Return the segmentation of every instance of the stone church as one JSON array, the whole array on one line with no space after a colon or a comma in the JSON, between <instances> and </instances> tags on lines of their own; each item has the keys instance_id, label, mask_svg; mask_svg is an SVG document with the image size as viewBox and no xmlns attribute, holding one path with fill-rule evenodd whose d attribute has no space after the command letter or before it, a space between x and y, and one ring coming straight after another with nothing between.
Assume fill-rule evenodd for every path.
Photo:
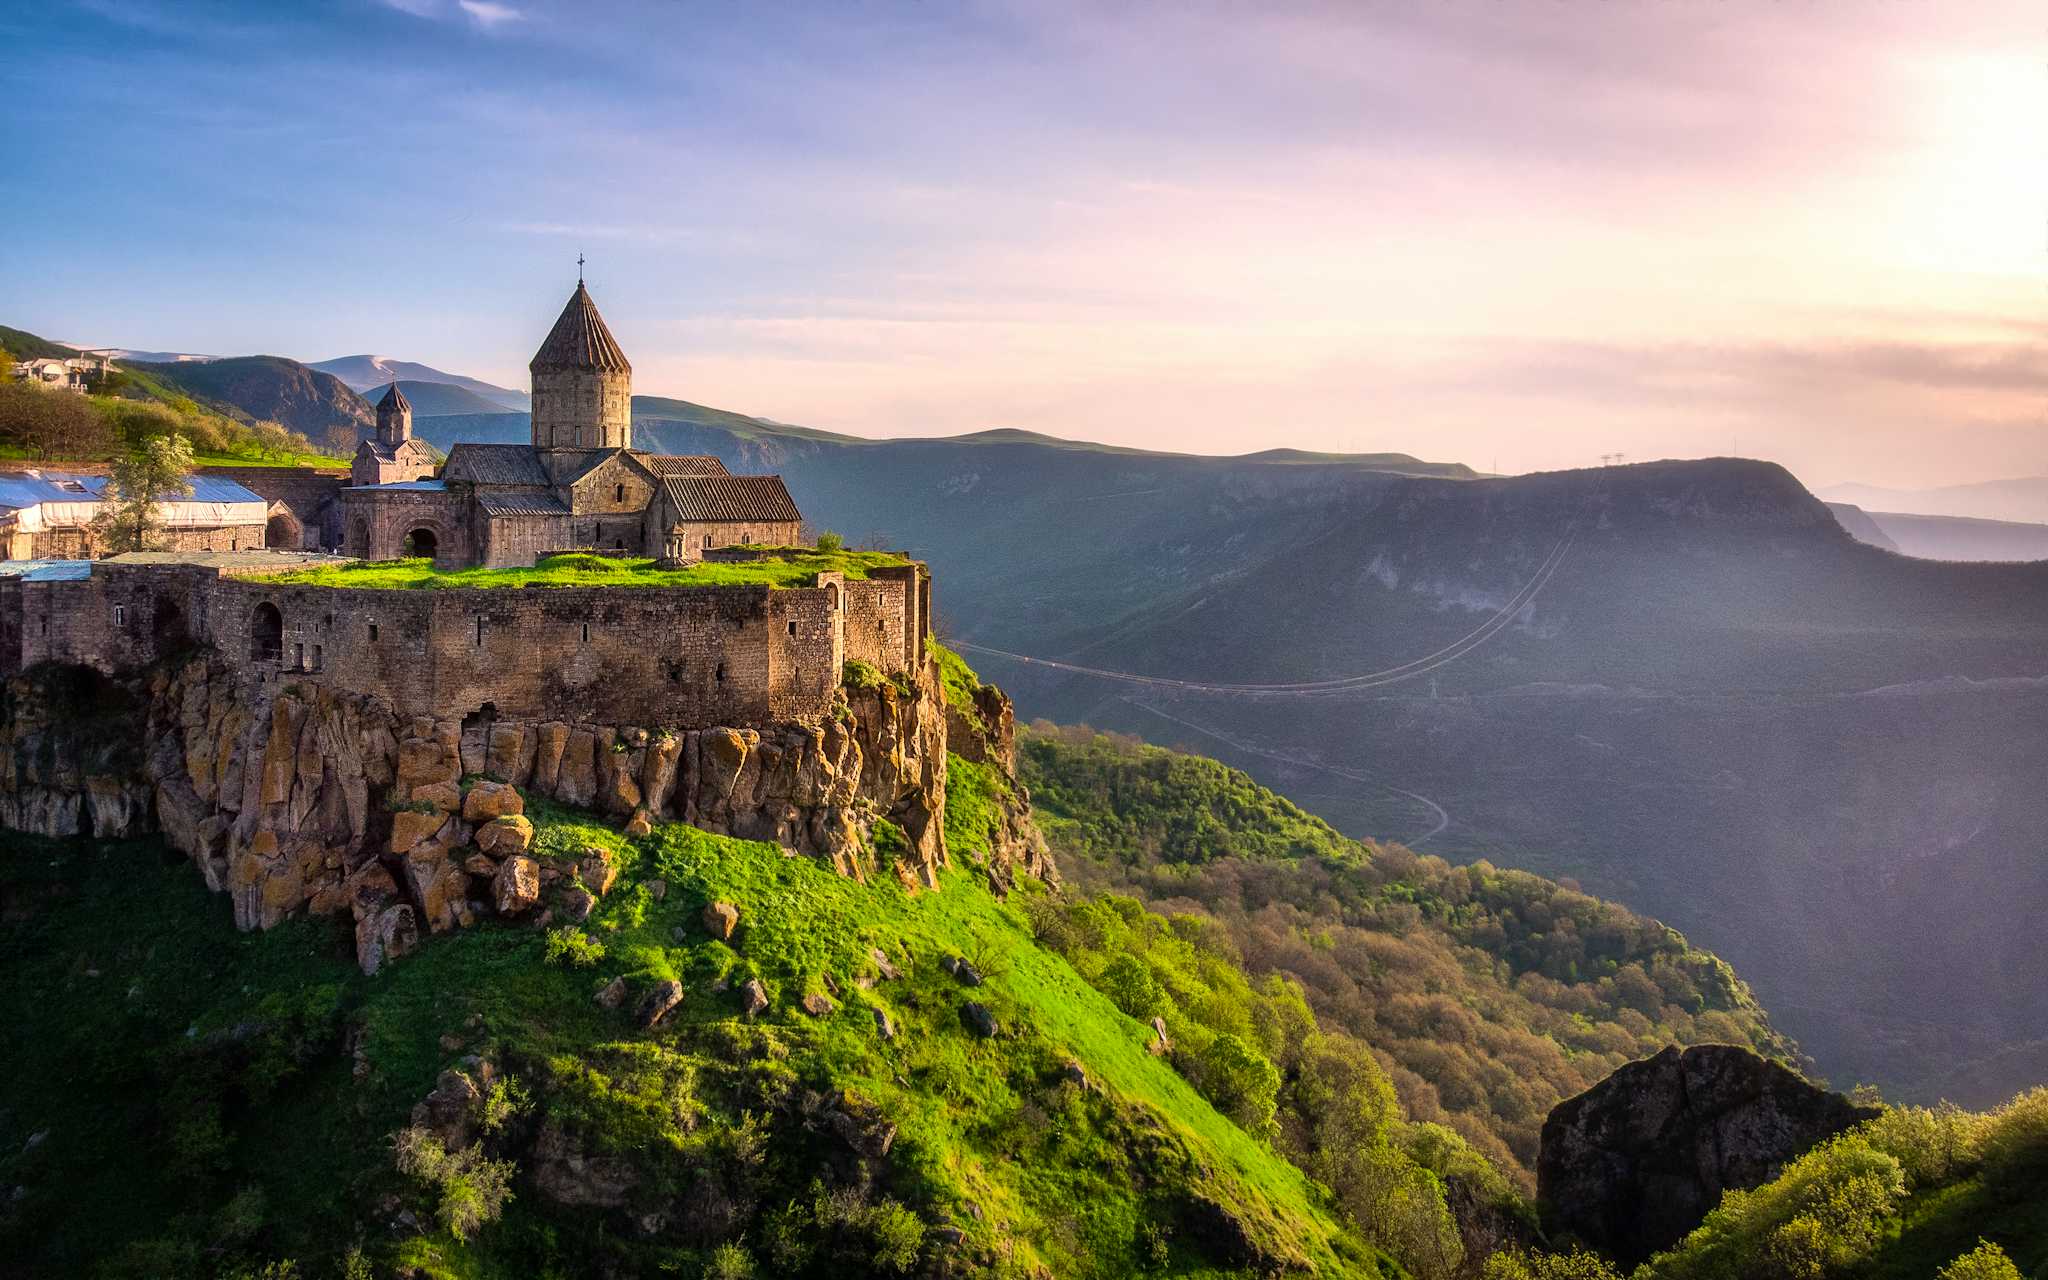
<instances>
[{"instance_id":1,"label":"stone church","mask_svg":"<svg viewBox=\"0 0 2048 1280\"><path fill-rule=\"evenodd\" d=\"M530 364L532 399L530 445L457 443L436 477L426 445L412 436L412 410L395 383L379 404L377 438L361 442L352 470L352 485L342 491L344 553L370 560L426 555L442 566L527 566L542 556L569 550L693 560L715 547L749 544L791 545L797 541L802 517L778 475L734 476L713 456L648 454L631 447L631 366L579 278L576 290Z\"/></svg>"}]
</instances>

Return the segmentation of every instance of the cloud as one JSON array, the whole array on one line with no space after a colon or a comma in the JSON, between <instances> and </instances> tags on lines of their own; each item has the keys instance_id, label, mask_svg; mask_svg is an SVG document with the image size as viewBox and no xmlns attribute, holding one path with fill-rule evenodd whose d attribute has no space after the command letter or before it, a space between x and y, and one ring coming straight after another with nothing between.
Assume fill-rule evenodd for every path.
<instances>
[{"instance_id":1,"label":"cloud","mask_svg":"<svg viewBox=\"0 0 2048 1280\"><path fill-rule=\"evenodd\" d=\"M487 31L503 24L524 19L525 15L521 10L489 0L458 0L459 7Z\"/></svg>"}]
</instances>

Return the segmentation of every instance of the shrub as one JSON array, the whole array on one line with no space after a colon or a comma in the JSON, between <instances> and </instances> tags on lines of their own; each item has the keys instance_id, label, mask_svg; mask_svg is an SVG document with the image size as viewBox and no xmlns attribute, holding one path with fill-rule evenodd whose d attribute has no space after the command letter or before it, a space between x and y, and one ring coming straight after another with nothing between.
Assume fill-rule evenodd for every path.
<instances>
[{"instance_id":1,"label":"shrub","mask_svg":"<svg viewBox=\"0 0 2048 1280\"><path fill-rule=\"evenodd\" d=\"M1945 1102L1935 1107L1887 1106L1881 1116L1865 1124L1860 1131L1873 1147L1899 1160L1911 1190L1944 1185L1969 1171L1977 1164L1987 1119Z\"/></svg>"},{"instance_id":2,"label":"shrub","mask_svg":"<svg viewBox=\"0 0 2048 1280\"><path fill-rule=\"evenodd\" d=\"M748 1280L755 1275L755 1266L751 1255L737 1243L727 1242L714 1249L704 1272L706 1280Z\"/></svg>"},{"instance_id":3,"label":"shrub","mask_svg":"<svg viewBox=\"0 0 2048 1280\"><path fill-rule=\"evenodd\" d=\"M1969 1253L1958 1257L1937 1274L1937 1280L2025 1280L2000 1246L1980 1239L1978 1247Z\"/></svg>"},{"instance_id":4,"label":"shrub","mask_svg":"<svg viewBox=\"0 0 2048 1280\"><path fill-rule=\"evenodd\" d=\"M1749 1192L1729 1192L1702 1224L1673 1250L1650 1261L1644 1274L1662 1280L1810 1280L1842 1274L1867 1257L1882 1240L1907 1192L1900 1161L1877 1149L1860 1134L1852 1133L1825 1143L1795 1160L1776 1180Z\"/></svg>"},{"instance_id":5,"label":"shrub","mask_svg":"<svg viewBox=\"0 0 2048 1280\"><path fill-rule=\"evenodd\" d=\"M482 1226L496 1219L512 1196L510 1183L517 1167L510 1161L493 1161L485 1157L479 1144L451 1154L430 1131L415 1125L393 1135L394 1162L398 1170L437 1193L435 1220L458 1241L468 1241Z\"/></svg>"},{"instance_id":6,"label":"shrub","mask_svg":"<svg viewBox=\"0 0 2048 1280\"><path fill-rule=\"evenodd\" d=\"M1602 1256L1575 1248L1570 1254L1552 1254L1514 1250L1498 1253L1488 1258L1481 1273L1482 1280L1621 1280L1620 1274Z\"/></svg>"},{"instance_id":7,"label":"shrub","mask_svg":"<svg viewBox=\"0 0 2048 1280\"><path fill-rule=\"evenodd\" d=\"M2022 1094L1988 1117L1981 1139L1981 1151L1986 1177L1995 1181L2009 1181L2048 1170L2048 1087L2039 1087Z\"/></svg>"},{"instance_id":8,"label":"shrub","mask_svg":"<svg viewBox=\"0 0 2048 1280\"><path fill-rule=\"evenodd\" d=\"M816 549L822 552L838 552L844 548L844 540L841 535L833 531L828 530L819 534L816 539Z\"/></svg>"},{"instance_id":9,"label":"shrub","mask_svg":"<svg viewBox=\"0 0 2048 1280\"><path fill-rule=\"evenodd\" d=\"M887 682L880 670L869 662L859 659L851 659L846 662L843 669L842 682L846 688L858 691L868 692L880 690Z\"/></svg>"},{"instance_id":10,"label":"shrub","mask_svg":"<svg viewBox=\"0 0 2048 1280\"><path fill-rule=\"evenodd\" d=\"M550 963L564 964L580 968L594 967L605 956L605 948L602 943L573 926L564 926L548 932L543 958Z\"/></svg>"}]
</instances>

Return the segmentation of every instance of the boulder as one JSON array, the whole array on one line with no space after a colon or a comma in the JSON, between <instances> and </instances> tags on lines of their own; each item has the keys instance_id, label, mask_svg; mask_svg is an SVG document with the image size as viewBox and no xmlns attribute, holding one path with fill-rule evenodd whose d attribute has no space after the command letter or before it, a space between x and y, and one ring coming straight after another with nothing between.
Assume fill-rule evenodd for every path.
<instances>
[{"instance_id":1,"label":"boulder","mask_svg":"<svg viewBox=\"0 0 2048 1280\"><path fill-rule=\"evenodd\" d=\"M994 1038L999 1032L1000 1028L992 1010L985 1005L975 1001L968 1001L961 1007L961 1022L977 1036L984 1039Z\"/></svg>"},{"instance_id":2,"label":"boulder","mask_svg":"<svg viewBox=\"0 0 2048 1280\"><path fill-rule=\"evenodd\" d=\"M756 1017L769 1007L769 1000L765 989L759 980L750 978L740 988L743 1014L750 1018Z\"/></svg>"},{"instance_id":3,"label":"boulder","mask_svg":"<svg viewBox=\"0 0 2048 1280\"><path fill-rule=\"evenodd\" d=\"M950 956L942 961L942 966L963 985L971 988L981 986L984 980L980 972L963 957Z\"/></svg>"},{"instance_id":4,"label":"boulder","mask_svg":"<svg viewBox=\"0 0 2048 1280\"><path fill-rule=\"evenodd\" d=\"M574 1138L551 1121L545 1124L533 1150L529 1173L539 1195L558 1205L567 1207L615 1209L622 1206L639 1181L629 1162L621 1156L590 1156Z\"/></svg>"},{"instance_id":5,"label":"boulder","mask_svg":"<svg viewBox=\"0 0 2048 1280\"><path fill-rule=\"evenodd\" d=\"M634 839L645 837L652 833L652 823L647 810L641 809L635 811L623 828L623 834Z\"/></svg>"},{"instance_id":6,"label":"boulder","mask_svg":"<svg viewBox=\"0 0 2048 1280\"><path fill-rule=\"evenodd\" d=\"M877 1007L872 1010L878 1035L885 1041L892 1041L896 1036L896 1028L890 1015L883 1009Z\"/></svg>"},{"instance_id":7,"label":"boulder","mask_svg":"<svg viewBox=\"0 0 2048 1280\"><path fill-rule=\"evenodd\" d=\"M1703 1045L1684 1050L1670 1047L1650 1059L1625 1065L1599 1084L1554 1108L1542 1128L1538 1164L1539 1201L1546 1206L1546 1227L1555 1238L1574 1237L1616 1259L1626 1271L1690 1233L1728 1190L1753 1188L1774 1177L1787 1161L1878 1112L1815 1086L1783 1066L1736 1045Z\"/></svg>"},{"instance_id":8,"label":"boulder","mask_svg":"<svg viewBox=\"0 0 2048 1280\"><path fill-rule=\"evenodd\" d=\"M407 809L395 812L392 816L392 826L388 846L389 853L403 854L435 836L442 828L446 820L445 812L432 810L423 811Z\"/></svg>"},{"instance_id":9,"label":"boulder","mask_svg":"<svg viewBox=\"0 0 2048 1280\"><path fill-rule=\"evenodd\" d=\"M496 818L523 814L523 800L519 792L509 784L483 780L473 785L462 799L462 813L466 822L477 823Z\"/></svg>"},{"instance_id":10,"label":"boulder","mask_svg":"<svg viewBox=\"0 0 2048 1280\"><path fill-rule=\"evenodd\" d=\"M737 908L728 902L717 901L706 906L701 916L706 929L713 937L722 941L730 941L738 923L739 915Z\"/></svg>"},{"instance_id":11,"label":"boulder","mask_svg":"<svg viewBox=\"0 0 2048 1280\"><path fill-rule=\"evenodd\" d=\"M1166 1027L1161 1017L1155 1016L1152 1020L1151 1024L1155 1034L1155 1039L1148 1047L1150 1052L1155 1056L1164 1055L1171 1052L1172 1043L1167 1033Z\"/></svg>"},{"instance_id":12,"label":"boulder","mask_svg":"<svg viewBox=\"0 0 2048 1280\"><path fill-rule=\"evenodd\" d=\"M577 864L578 877L591 892L600 897L608 893L616 882L618 873L615 861L609 851L593 846L587 846Z\"/></svg>"},{"instance_id":13,"label":"boulder","mask_svg":"<svg viewBox=\"0 0 2048 1280\"><path fill-rule=\"evenodd\" d=\"M885 953L878 948L872 948L869 955L874 962L881 978L885 980L895 980L901 976L899 971L891 962Z\"/></svg>"},{"instance_id":14,"label":"boulder","mask_svg":"<svg viewBox=\"0 0 2048 1280\"><path fill-rule=\"evenodd\" d=\"M415 805L426 805L443 814L457 811L463 807L463 797L457 784L451 781L421 785L413 789L409 801Z\"/></svg>"},{"instance_id":15,"label":"boulder","mask_svg":"<svg viewBox=\"0 0 2048 1280\"><path fill-rule=\"evenodd\" d=\"M683 988L679 981L667 980L656 985L640 1000L635 1013L636 1019L643 1028L653 1028L682 1002L684 994Z\"/></svg>"},{"instance_id":16,"label":"boulder","mask_svg":"<svg viewBox=\"0 0 2048 1280\"><path fill-rule=\"evenodd\" d=\"M832 1000L822 993L812 992L805 995L799 1003L804 1012L814 1017L827 1017L835 1011L836 1006Z\"/></svg>"},{"instance_id":17,"label":"boulder","mask_svg":"<svg viewBox=\"0 0 2048 1280\"><path fill-rule=\"evenodd\" d=\"M356 954L361 971L367 975L374 975L386 964L401 958L417 947L419 936L413 910L409 904L397 903L361 916L356 925Z\"/></svg>"},{"instance_id":18,"label":"boulder","mask_svg":"<svg viewBox=\"0 0 2048 1280\"><path fill-rule=\"evenodd\" d=\"M529 819L519 815L496 817L478 828L474 837L477 847L494 858L526 853L531 846L534 836L534 829Z\"/></svg>"},{"instance_id":19,"label":"boulder","mask_svg":"<svg viewBox=\"0 0 2048 1280\"><path fill-rule=\"evenodd\" d=\"M593 999L599 1006L608 1009L617 1009L622 1005L628 989L624 976L614 978L597 992Z\"/></svg>"},{"instance_id":20,"label":"boulder","mask_svg":"<svg viewBox=\"0 0 2048 1280\"><path fill-rule=\"evenodd\" d=\"M492 885L494 905L499 915L513 915L527 911L538 903L540 894L539 865L534 859L520 854L509 857L497 869Z\"/></svg>"},{"instance_id":21,"label":"boulder","mask_svg":"<svg viewBox=\"0 0 2048 1280\"><path fill-rule=\"evenodd\" d=\"M564 917L577 922L586 921L594 910L597 903L597 898L585 889L578 887L571 887L562 894L560 903Z\"/></svg>"}]
</instances>

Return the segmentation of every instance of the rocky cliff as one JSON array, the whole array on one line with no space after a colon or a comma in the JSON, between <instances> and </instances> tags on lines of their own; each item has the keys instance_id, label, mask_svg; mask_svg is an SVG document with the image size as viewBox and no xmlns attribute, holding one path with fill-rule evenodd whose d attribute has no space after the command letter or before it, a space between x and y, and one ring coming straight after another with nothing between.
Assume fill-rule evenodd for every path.
<instances>
[{"instance_id":1,"label":"rocky cliff","mask_svg":"<svg viewBox=\"0 0 2048 1280\"><path fill-rule=\"evenodd\" d=\"M1810 1084L1792 1071L1739 1046L1702 1045L1682 1051L1672 1046L1650 1059L1625 1065L1595 1087L1553 1108L1542 1130L1538 1170L1539 1195L1548 1229L1560 1239L1575 1239L1614 1257L1627 1269L1675 1243L1700 1222L1727 1190L1753 1188L1774 1177L1785 1162L1878 1112Z\"/></svg>"},{"instance_id":2,"label":"rocky cliff","mask_svg":"<svg viewBox=\"0 0 2048 1280\"><path fill-rule=\"evenodd\" d=\"M633 831L664 817L817 857L859 880L877 874L874 833L883 818L901 830L907 845L896 874L931 885L949 856L944 837L948 721L936 673L928 669L908 688L848 689L826 722L695 729L404 716L382 701L305 680L279 683L207 656L120 682L70 669L45 669L11 682L0 699L0 824L41 834L128 837L156 830L196 863L210 889L231 895L240 928L266 928L295 913L355 915L359 958L367 970L408 949L419 934L467 925L481 914L590 909L569 891L608 888L604 867L534 865L525 797L539 797L613 817ZM966 851L1004 882L1015 864L1051 876L1020 789L1007 804L1004 833L986 850ZM1011 734L1006 700L988 734L971 748L1001 758Z\"/></svg>"}]
</instances>

